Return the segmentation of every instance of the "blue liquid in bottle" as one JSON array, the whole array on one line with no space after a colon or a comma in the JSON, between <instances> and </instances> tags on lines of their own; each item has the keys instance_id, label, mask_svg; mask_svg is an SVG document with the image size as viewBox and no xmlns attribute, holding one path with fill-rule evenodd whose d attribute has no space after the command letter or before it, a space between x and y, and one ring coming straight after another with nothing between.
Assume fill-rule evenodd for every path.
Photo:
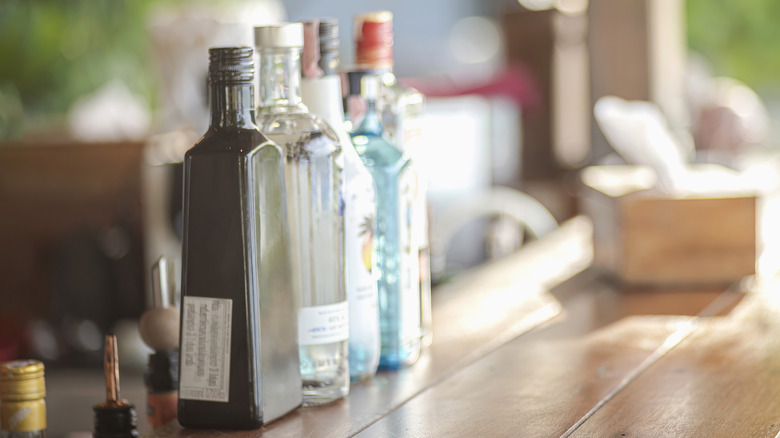
<instances>
[{"instance_id":1,"label":"blue liquid in bottle","mask_svg":"<svg viewBox=\"0 0 780 438\"><path fill-rule=\"evenodd\" d=\"M376 110L376 100L379 84L377 75L365 75L361 81L361 93L367 102L367 110L360 125L351 135L356 150L373 177L377 192L376 233L374 237L378 259L378 288L381 342L380 369L391 370L414 363L419 357L421 346L421 329L418 249L412 235L412 222L417 179L410 158L386 140L383 136L381 117Z\"/></svg>"}]
</instances>

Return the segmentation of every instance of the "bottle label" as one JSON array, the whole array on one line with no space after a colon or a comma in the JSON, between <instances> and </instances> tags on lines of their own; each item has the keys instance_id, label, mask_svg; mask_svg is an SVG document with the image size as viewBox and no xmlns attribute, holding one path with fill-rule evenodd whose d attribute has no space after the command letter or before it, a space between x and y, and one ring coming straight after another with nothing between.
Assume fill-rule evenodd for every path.
<instances>
[{"instance_id":1,"label":"bottle label","mask_svg":"<svg viewBox=\"0 0 780 438\"><path fill-rule=\"evenodd\" d=\"M405 170L399 180L399 233L401 253L401 270L400 296L402 313L401 318L401 335L405 342L421 335L421 305L419 263L419 240L415 234L417 227L415 223L420 217L414 213L417 209L418 183L417 173L410 167Z\"/></svg>"},{"instance_id":2,"label":"bottle label","mask_svg":"<svg viewBox=\"0 0 780 438\"><path fill-rule=\"evenodd\" d=\"M371 184L371 180L367 180L368 186L356 184L348 189L348 195L345 218L345 254L347 295L349 304L349 317L350 337L354 339L367 339L372 343L378 332L378 308L377 285L373 276L374 256L374 217L376 209L375 199Z\"/></svg>"},{"instance_id":3,"label":"bottle label","mask_svg":"<svg viewBox=\"0 0 780 438\"><path fill-rule=\"evenodd\" d=\"M348 305L346 300L335 304L321 306L305 307L300 308L298 315L299 339L299 345L316 345L332 343L347 340L349 335L348 312Z\"/></svg>"},{"instance_id":4,"label":"bottle label","mask_svg":"<svg viewBox=\"0 0 780 438\"><path fill-rule=\"evenodd\" d=\"M225 299L185 296L182 304L183 310L181 340L181 364L179 398L184 399L223 402L228 402L229 397L231 328L232 316L232 299Z\"/></svg>"},{"instance_id":5,"label":"bottle label","mask_svg":"<svg viewBox=\"0 0 780 438\"><path fill-rule=\"evenodd\" d=\"M415 217L413 234L417 241L417 245L419 252L419 278L421 298L421 321L423 336L424 346L430 345L432 338L431 282L430 259L430 253L428 233L428 219L427 188L425 175L420 173L418 169L418 186L417 197L415 207Z\"/></svg>"},{"instance_id":6,"label":"bottle label","mask_svg":"<svg viewBox=\"0 0 780 438\"><path fill-rule=\"evenodd\" d=\"M15 401L5 400L0 403L0 430L12 432L15 431L37 431L47 429L46 418L46 407L43 399L29 401Z\"/></svg>"}]
</instances>

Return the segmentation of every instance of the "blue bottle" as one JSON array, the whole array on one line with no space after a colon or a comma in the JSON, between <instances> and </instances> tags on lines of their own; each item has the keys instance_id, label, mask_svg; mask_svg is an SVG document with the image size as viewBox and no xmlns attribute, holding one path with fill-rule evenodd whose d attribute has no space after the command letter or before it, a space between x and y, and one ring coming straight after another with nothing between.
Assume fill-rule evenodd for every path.
<instances>
[{"instance_id":1,"label":"blue bottle","mask_svg":"<svg viewBox=\"0 0 780 438\"><path fill-rule=\"evenodd\" d=\"M414 363L420 356L422 335L420 287L419 282L418 240L414 238L412 225L418 184L417 175L408 156L389 142L383 135L382 119L376 108L376 101L379 94L379 77L374 74L364 74L361 79L361 94L367 106L362 122L351 134L356 151L374 179L377 193L376 229L374 239L378 261L378 287L381 341L380 369L395 369Z\"/></svg>"}]
</instances>

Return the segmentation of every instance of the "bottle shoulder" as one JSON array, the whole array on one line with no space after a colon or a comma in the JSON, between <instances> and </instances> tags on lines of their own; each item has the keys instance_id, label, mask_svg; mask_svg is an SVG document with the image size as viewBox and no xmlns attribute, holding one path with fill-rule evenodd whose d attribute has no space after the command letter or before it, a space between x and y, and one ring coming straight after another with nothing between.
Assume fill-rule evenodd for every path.
<instances>
[{"instance_id":1,"label":"bottle shoulder","mask_svg":"<svg viewBox=\"0 0 780 438\"><path fill-rule=\"evenodd\" d=\"M302 133L311 134L322 133L328 137L333 141L338 143L338 137L333 129L326 121L314 114L307 112L280 112L276 113L260 113L257 118L258 127L263 132L267 134L287 134Z\"/></svg>"},{"instance_id":2,"label":"bottle shoulder","mask_svg":"<svg viewBox=\"0 0 780 438\"><path fill-rule=\"evenodd\" d=\"M392 73L386 73L382 78L382 84L381 91L385 97L390 97L394 100L401 100L404 104L411 105L424 105L425 101L425 97L421 92L414 88L401 83Z\"/></svg>"},{"instance_id":3,"label":"bottle shoulder","mask_svg":"<svg viewBox=\"0 0 780 438\"><path fill-rule=\"evenodd\" d=\"M264 146L271 146L278 149L278 147L269 137L259 130L255 128L237 127L224 127L216 128L212 127L188 150L185 156L190 156L202 154L227 153L238 154L250 154L258 150Z\"/></svg>"},{"instance_id":4,"label":"bottle shoulder","mask_svg":"<svg viewBox=\"0 0 780 438\"><path fill-rule=\"evenodd\" d=\"M370 167L377 167L375 166L398 168L406 167L410 164L410 160L409 156L384 139L381 135L376 135L372 134L364 135L359 134L352 137L355 148L363 163Z\"/></svg>"},{"instance_id":5,"label":"bottle shoulder","mask_svg":"<svg viewBox=\"0 0 780 438\"><path fill-rule=\"evenodd\" d=\"M288 113L271 113L261 114L257 121L261 128L271 140L280 145L288 159L299 160L310 160L318 157L333 156L339 167L343 168L344 164L341 143L336 133L326 122L316 115L306 112L292 112Z\"/></svg>"}]
</instances>

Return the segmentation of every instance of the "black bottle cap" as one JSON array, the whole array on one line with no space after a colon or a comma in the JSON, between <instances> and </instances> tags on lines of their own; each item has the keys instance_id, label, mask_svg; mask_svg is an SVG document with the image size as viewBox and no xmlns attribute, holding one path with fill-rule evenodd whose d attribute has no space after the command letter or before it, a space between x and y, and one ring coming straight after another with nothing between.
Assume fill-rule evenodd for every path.
<instances>
[{"instance_id":1,"label":"black bottle cap","mask_svg":"<svg viewBox=\"0 0 780 438\"><path fill-rule=\"evenodd\" d=\"M137 417L134 407L130 404L124 403L111 405L107 404L102 404L94 407L95 416L94 433L94 438L134 438L139 436L137 429Z\"/></svg>"},{"instance_id":2,"label":"black bottle cap","mask_svg":"<svg viewBox=\"0 0 780 438\"><path fill-rule=\"evenodd\" d=\"M209 49L210 64L209 65L209 82L213 84L241 84L252 83L254 79L254 70L253 49L250 47L218 47Z\"/></svg>"},{"instance_id":3,"label":"black bottle cap","mask_svg":"<svg viewBox=\"0 0 780 438\"><path fill-rule=\"evenodd\" d=\"M337 75L339 64L339 31L338 20L334 18L324 18L319 21L318 31L319 35L320 53L319 67L323 70L323 75Z\"/></svg>"},{"instance_id":4,"label":"black bottle cap","mask_svg":"<svg viewBox=\"0 0 780 438\"><path fill-rule=\"evenodd\" d=\"M178 389L178 378L179 356L178 350L164 350L149 355L148 367L144 376L144 381L149 392L152 393L173 391Z\"/></svg>"},{"instance_id":5,"label":"black bottle cap","mask_svg":"<svg viewBox=\"0 0 780 438\"><path fill-rule=\"evenodd\" d=\"M346 75L347 75L348 88L347 93L348 96L361 94L361 81L364 76L371 73L370 71L360 70L354 70L352 71L348 71Z\"/></svg>"}]
</instances>

